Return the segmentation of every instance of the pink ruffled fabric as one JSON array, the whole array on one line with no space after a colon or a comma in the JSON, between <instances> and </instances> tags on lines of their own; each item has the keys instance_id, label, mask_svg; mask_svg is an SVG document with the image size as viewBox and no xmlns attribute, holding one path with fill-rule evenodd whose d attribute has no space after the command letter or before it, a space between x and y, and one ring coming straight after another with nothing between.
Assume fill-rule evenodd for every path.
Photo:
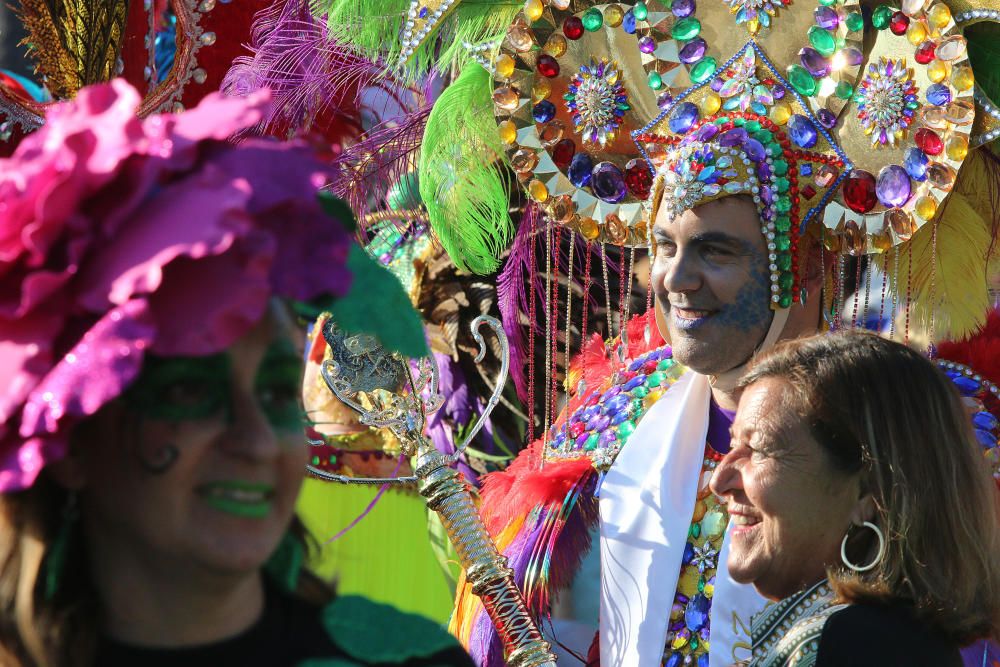
<instances>
[{"instance_id":1,"label":"pink ruffled fabric","mask_svg":"<svg viewBox=\"0 0 1000 667\"><path fill-rule=\"evenodd\" d=\"M75 100L52 108L42 129L24 140L10 159L0 159L0 375L7 386L0 392L0 493L29 487L44 465L65 454L71 427L119 395L139 373L146 350L163 355L208 355L224 349L260 319L272 294L299 300L346 293L352 277L344 266L351 241L345 227L323 213L315 197L324 169L305 146L254 139L237 145L226 139L259 121L269 99L266 92L239 99L210 95L195 110L140 119L134 114L141 97L122 79L83 89Z\"/></svg>"}]
</instances>

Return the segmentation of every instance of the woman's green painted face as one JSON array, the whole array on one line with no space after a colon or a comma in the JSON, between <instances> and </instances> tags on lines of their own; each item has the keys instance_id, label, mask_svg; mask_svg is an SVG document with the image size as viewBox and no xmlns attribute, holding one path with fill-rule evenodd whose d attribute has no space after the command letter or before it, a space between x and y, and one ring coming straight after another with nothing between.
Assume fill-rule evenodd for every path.
<instances>
[{"instance_id":1,"label":"woman's green painted face","mask_svg":"<svg viewBox=\"0 0 1000 667\"><path fill-rule=\"evenodd\" d=\"M222 353L206 357L180 358L149 357L140 377L120 401L97 416L99 437L79 448L85 479L82 496L85 521L93 537L117 550L140 553L147 558L170 557L196 561L216 569L256 569L269 557L289 525L308 457L301 403L302 356L292 341L302 339L280 310L274 309L251 331Z\"/></svg>"}]
</instances>

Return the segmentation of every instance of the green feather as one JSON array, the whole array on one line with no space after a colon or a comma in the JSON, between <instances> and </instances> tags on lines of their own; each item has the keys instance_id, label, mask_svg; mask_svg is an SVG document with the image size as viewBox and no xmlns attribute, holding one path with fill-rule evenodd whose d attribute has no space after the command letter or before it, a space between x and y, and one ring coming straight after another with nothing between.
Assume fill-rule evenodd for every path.
<instances>
[{"instance_id":1,"label":"green feather","mask_svg":"<svg viewBox=\"0 0 1000 667\"><path fill-rule=\"evenodd\" d=\"M326 16L330 38L339 43L351 46L371 60L384 63L389 70L407 84L413 83L433 68L440 72L461 71L474 60L465 45L492 42L502 38L516 15L523 5L522 1L459 0L456 7L426 36L404 66L400 66L399 60L402 49L402 39L410 5L409 0L312 0L312 12L319 17Z\"/></svg>"},{"instance_id":2,"label":"green feather","mask_svg":"<svg viewBox=\"0 0 1000 667\"><path fill-rule=\"evenodd\" d=\"M426 206L430 224L456 266L476 274L490 274L498 268L501 255L513 236L513 226L508 212L510 180L500 158L503 154L493 114L490 74L478 64L470 64L462 72L458 79L445 90L434 105L425 129L418 169L420 195Z\"/></svg>"}]
</instances>

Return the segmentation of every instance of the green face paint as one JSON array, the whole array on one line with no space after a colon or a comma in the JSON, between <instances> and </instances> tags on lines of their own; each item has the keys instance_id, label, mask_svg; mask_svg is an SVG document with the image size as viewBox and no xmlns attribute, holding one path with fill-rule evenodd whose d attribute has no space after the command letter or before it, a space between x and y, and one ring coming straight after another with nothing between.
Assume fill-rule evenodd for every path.
<instances>
[{"instance_id":1,"label":"green face paint","mask_svg":"<svg viewBox=\"0 0 1000 667\"><path fill-rule=\"evenodd\" d=\"M305 425L305 418L301 402L303 361L293 345L288 339L278 339L268 348L255 379L255 391L262 409L270 422L276 429L284 431L301 431Z\"/></svg>"},{"instance_id":2,"label":"green face paint","mask_svg":"<svg viewBox=\"0 0 1000 667\"><path fill-rule=\"evenodd\" d=\"M125 395L129 405L145 418L169 421L206 419L218 415L232 415L231 360L226 353L205 357L174 357L168 358L148 356L139 378ZM303 363L291 342L286 339L278 339L268 348L255 377L255 395L262 410L273 427L279 430L302 430L305 422L301 404L301 383Z\"/></svg>"},{"instance_id":3,"label":"green face paint","mask_svg":"<svg viewBox=\"0 0 1000 667\"><path fill-rule=\"evenodd\" d=\"M230 373L229 358L224 353L205 357L159 357L148 354L139 378L125 394L126 402L143 417L174 422L186 420L204 419L228 410L230 399L229 381Z\"/></svg>"}]
</instances>

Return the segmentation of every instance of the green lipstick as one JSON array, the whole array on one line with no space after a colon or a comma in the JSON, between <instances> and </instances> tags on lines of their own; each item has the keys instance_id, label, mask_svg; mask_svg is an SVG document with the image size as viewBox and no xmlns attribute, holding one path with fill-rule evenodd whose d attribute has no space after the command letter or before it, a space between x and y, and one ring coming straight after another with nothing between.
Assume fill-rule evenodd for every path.
<instances>
[{"instance_id":1,"label":"green lipstick","mask_svg":"<svg viewBox=\"0 0 1000 667\"><path fill-rule=\"evenodd\" d=\"M212 482L199 488L200 495L209 506L219 511L243 518L264 518L270 513L273 505L273 495L274 489L272 485L235 481Z\"/></svg>"}]
</instances>

